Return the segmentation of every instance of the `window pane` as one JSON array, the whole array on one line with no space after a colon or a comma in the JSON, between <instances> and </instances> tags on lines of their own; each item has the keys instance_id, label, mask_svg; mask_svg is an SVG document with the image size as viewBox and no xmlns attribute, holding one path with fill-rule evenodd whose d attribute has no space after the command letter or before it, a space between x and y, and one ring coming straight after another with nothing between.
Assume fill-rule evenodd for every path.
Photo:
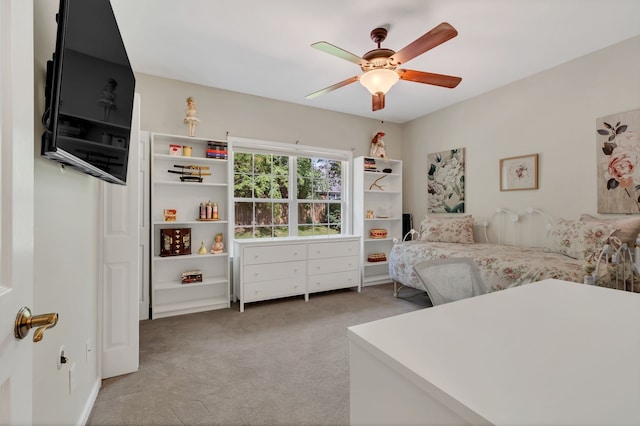
<instances>
[{"instance_id":1,"label":"window pane","mask_svg":"<svg viewBox=\"0 0 640 426\"><path fill-rule=\"evenodd\" d=\"M328 226L313 225L313 234L316 235L327 235L328 233Z\"/></svg>"},{"instance_id":2,"label":"window pane","mask_svg":"<svg viewBox=\"0 0 640 426\"><path fill-rule=\"evenodd\" d=\"M288 213L289 207L288 203L273 203L273 223L280 225L285 225L289 223L289 215Z\"/></svg>"},{"instance_id":3,"label":"window pane","mask_svg":"<svg viewBox=\"0 0 640 426\"><path fill-rule=\"evenodd\" d=\"M276 237L288 237L289 235L289 227L285 226L277 226L273 228L275 238Z\"/></svg>"},{"instance_id":4,"label":"window pane","mask_svg":"<svg viewBox=\"0 0 640 426\"><path fill-rule=\"evenodd\" d=\"M297 188L297 199L311 199L312 194L311 187L312 189L311 178L304 178L298 177L297 182L298 187Z\"/></svg>"},{"instance_id":5,"label":"window pane","mask_svg":"<svg viewBox=\"0 0 640 426\"><path fill-rule=\"evenodd\" d=\"M330 234L341 234L341 225L337 224L333 224L329 226L330 230Z\"/></svg>"},{"instance_id":6,"label":"window pane","mask_svg":"<svg viewBox=\"0 0 640 426\"><path fill-rule=\"evenodd\" d=\"M327 204L323 203L315 203L313 207L313 223L328 223L327 212Z\"/></svg>"},{"instance_id":7,"label":"window pane","mask_svg":"<svg viewBox=\"0 0 640 426\"><path fill-rule=\"evenodd\" d=\"M254 159L254 173L259 174L271 174L272 170L271 171L272 161L272 156L269 154L255 154Z\"/></svg>"},{"instance_id":8,"label":"window pane","mask_svg":"<svg viewBox=\"0 0 640 426\"><path fill-rule=\"evenodd\" d=\"M301 157L297 159L297 172L298 176L309 177L311 176L311 159L309 158L305 158Z\"/></svg>"},{"instance_id":9,"label":"window pane","mask_svg":"<svg viewBox=\"0 0 640 426\"><path fill-rule=\"evenodd\" d=\"M287 156L281 156L273 155L273 174L281 176L288 176L289 170L289 160Z\"/></svg>"},{"instance_id":10,"label":"window pane","mask_svg":"<svg viewBox=\"0 0 640 426\"><path fill-rule=\"evenodd\" d=\"M256 227L255 230L255 238L269 238L273 236L272 233L272 229L274 229L270 226L266 227Z\"/></svg>"},{"instance_id":11,"label":"window pane","mask_svg":"<svg viewBox=\"0 0 640 426\"><path fill-rule=\"evenodd\" d=\"M254 180L255 184L254 190L255 198L271 198L271 175L255 175Z\"/></svg>"},{"instance_id":12,"label":"window pane","mask_svg":"<svg viewBox=\"0 0 640 426\"><path fill-rule=\"evenodd\" d=\"M306 225L304 226L298 226L298 236L309 236L313 235L313 227L310 225Z\"/></svg>"},{"instance_id":13,"label":"window pane","mask_svg":"<svg viewBox=\"0 0 640 426\"><path fill-rule=\"evenodd\" d=\"M253 202L234 202L235 218L235 225L242 226L252 226L253 220Z\"/></svg>"},{"instance_id":14,"label":"window pane","mask_svg":"<svg viewBox=\"0 0 640 426\"><path fill-rule=\"evenodd\" d=\"M321 159L313 159L313 162L312 175L317 178L323 179L327 177L327 171L328 165L327 160Z\"/></svg>"},{"instance_id":15,"label":"window pane","mask_svg":"<svg viewBox=\"0 0 640 426\"><path fill-rule=\"evenodd\" d=\"M251 227L238 227L238 226L234 228L234 238L238 239L242 239L253 238L253 228Z\"/></svg>"},{"instance_id":16,"label":"window pane","mask_svg":"<svg viewBox=\"0 0 640 426\"><path fill-rule=\"evenodd\" d=\"M236 174L234 177L234 197L239 198L253 198L253 180L251 175L243 174Z\"/></svg>"},{"instance_id":17,"label":"window pane","mask_svg":"<svg viewBox=\"0 0 640 426\"><path fill-rule=\"evenodd\" d=\"M272 194L271 198L276 199L288 199L289 181L288 176L274 176L274 181L272 189Z\"/></svg>"},{"instance_id":18,"label":"window pane","mask_svg":"<svg viewBox=\"0 0 640 426\"><path fill-rule=\"evenodd\" d=\"M330 203L329 206L329 215L328 220L330 224L340 224L341 222L341 205L337 203Z\"/></svg>"},{"instance_id":19,"label":"window pane","mask_svg":"<svg viewBox=\"0 0 640 426\"><path fill-rule=\"evenodd\" d=\"M252 154L248 153L234 153L234 173L252 173Z\"/></svg>"},{"instance_id":20,"label":"window pane","mask_svg":"<svg viewBox=\"0 0 640 426\"><path fill-rule=\"evenodd\" d=\"M302 203L298 204L298 223L301 224L308 224L312 223L312 204L310 203Z\"/></svg>"},{"instance_id":21,"label":"window pane","mask_svg":"<svg viewBox=\"0 0 640 426\"><path fill-rule=\"evenodd\" d=\"M255 203L255 225L270 225L273 223L272 216L272 203Z\"/></svg>"},{"instance_id":22,"label":"window pane","mask_svg":"<svg viewBox=\"0 0 640 426\"><path fill-rule=\"evenodd\" d=\"M318 180L314 181L314 191L313 198L319 200L317 199L321 200L328 199L329 195L328 193L329 189L328 181L324 180Z\"/></svg>"}]
</instances>

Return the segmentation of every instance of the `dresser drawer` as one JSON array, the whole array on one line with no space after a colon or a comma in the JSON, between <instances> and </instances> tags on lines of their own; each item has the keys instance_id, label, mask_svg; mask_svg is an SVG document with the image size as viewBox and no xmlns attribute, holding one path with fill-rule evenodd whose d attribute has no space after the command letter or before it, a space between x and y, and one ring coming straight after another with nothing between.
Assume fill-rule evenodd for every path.
<instances>
[{"instance_id":1,"label":"dresser drawer","mask_svg":"<svg viewBox=\"0 0 640 426\"><path fill-rule=\"evenodd\" d=\"M309 260L308 263L308 271L309 275L324 274L338 272L357 270L359 269L359 256L348 256L345 257L317 259Z\"/></svg>"},{"instance_id":2,"label":"dresser drawer","mask_svg":"<svg viewBox=\"0 0 640 426\"><path fill-rule=\"evenodd\" d=\"M243 250L243 261L245 265L260 264L276 262L285 262L289 261L302 260L306 259L306 245L298 244L289 244L287 245L274 245L255 247L248 247Z\"/></svg>"},{"instance_id":3,"label":"dresser drawer","mask_svg":"<svg viewBox=\"0 0 640 426\"><path fill-rule=\"evenodd\" d=\"M311 259L325 258L358 255L360 243L357 239L352 241L346 241L326 242L309 245L308 258Z\"/></svg>"},{"instance_id":4,"label":"dresser drawer","mask_svg":"<svg viewBox=\"0 0 640 426\"><path fill-rule=\"evenodd\" d=\"M306 277L302 276L302 277L283 279L274 281L260 282L245 283L243 291L244 300L242 300L243 303L247 302L271 299L275 298L306 294Z\"/></svg>"},{"instance_id":5,"label":"dresser drawer","mask_svg":"<svg viewBox=\"0 0 640 426\"><path fill-rule=\"evenodd\" d=\"M344 288L359 286L360 280L360 270L353 270L355 271L350 271L326 274L310 276L307 285L309 293Z\"/></svg>"},{"instance_id":6,"label":"dresser drawer","mask_svg":"<svg viewBox=\"0 0 640 426\"><path fill-rule=\"evenodd\" d=\"M307 266L306 261L298 261L296 262L284 262L244 266L243 273L242 271L244 283L264 281L279 280L293 278L305 278L307 273Z\"/></svg>"}]
</instances>

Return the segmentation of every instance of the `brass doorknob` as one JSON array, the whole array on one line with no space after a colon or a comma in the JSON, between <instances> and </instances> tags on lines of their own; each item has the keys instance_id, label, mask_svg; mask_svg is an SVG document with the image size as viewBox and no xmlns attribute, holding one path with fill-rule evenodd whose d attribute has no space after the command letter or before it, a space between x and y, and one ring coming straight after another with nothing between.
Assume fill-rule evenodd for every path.
<instances>
[{"instance_id":1,"label":"brass doorknob","mask_svg":"<svg viewBox=\"0 0 640 426\"><path fill-rule=\"evenodd\" d=\"M22 339L27 336L31 328L37 327L34 333L33 340L35 342L42 340L45 330L53 327L57 324L58 318L58 313L50 313L33 316L29 308L28 307L24 307L19 310L15 321L14 334L17 339Z\"/></svg>"}]
</instances>

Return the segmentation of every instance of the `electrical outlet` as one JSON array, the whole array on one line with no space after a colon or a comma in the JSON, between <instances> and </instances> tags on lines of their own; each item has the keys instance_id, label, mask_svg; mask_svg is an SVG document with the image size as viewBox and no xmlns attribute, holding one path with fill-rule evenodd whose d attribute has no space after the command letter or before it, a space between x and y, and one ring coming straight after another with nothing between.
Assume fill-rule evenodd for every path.
<instances>
[{"instance_id":1,"label":"electrical outlet","mask_svg":"<svg viewBox=\"0 0 640 426\"><path fill-rule=\"evenodd\" d=\"M75 390L77 382L76 374L75 370L76 364L75 362L70 366L69 371L69 394L71 395L74 390Z\"/></svg>"}]
</instances>

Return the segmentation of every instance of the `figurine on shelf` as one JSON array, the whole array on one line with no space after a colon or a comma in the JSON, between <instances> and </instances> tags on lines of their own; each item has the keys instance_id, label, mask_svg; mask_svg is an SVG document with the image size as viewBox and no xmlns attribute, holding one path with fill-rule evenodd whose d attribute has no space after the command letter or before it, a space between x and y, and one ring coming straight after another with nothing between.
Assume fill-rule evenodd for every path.
<instances>
[{"instance_id":1,"label":"figurine on shelf","mask_svg":"<svg viewBox=\"0 0 640 426\"><path fill-rule=\"evenodd\" d=\"M223 237L222 233L218 233L215 237L214 239L214 243L212 246L211 253L216 254L222 253L224 249L223 238Z\"/></svg>"},{"instance_id":2,"label":"figurine on shelf","mask_svg":"<svg viewBox=\"0 0 640 426\"><path fill-rule=\"evenodd\" d=\"M184 119L184 123L188 125L189 136L195 136L195 126L200 122L197 116L197 112L194 99L191 96L186 99L187 103L187 108L186 115Z\"/></svg>"},{"instance_id":3,"label":"figurine on shelf","mask_svg":"<svg viewBox=\"0 0 640 426\"><path fill-rule=\"evenodd\" d=\"M385 132L379 131L373 136L371 143L370 152L370 157L380 158L386 161L388 160L385 150L385 145L383 139L381 139L385 136Z\"/></svg>"},{"instance_id":4,"label":"figurine on shelf","mask_svg":"<svg viewBox=\"0 0 640 426\"><path fill-rule=\"evenodd\" d=\"M202 243L201 241L201 245L198 251L198 254L207 254L207 251L205 246L203 241Z\"/></svg>"}]
</instances>

